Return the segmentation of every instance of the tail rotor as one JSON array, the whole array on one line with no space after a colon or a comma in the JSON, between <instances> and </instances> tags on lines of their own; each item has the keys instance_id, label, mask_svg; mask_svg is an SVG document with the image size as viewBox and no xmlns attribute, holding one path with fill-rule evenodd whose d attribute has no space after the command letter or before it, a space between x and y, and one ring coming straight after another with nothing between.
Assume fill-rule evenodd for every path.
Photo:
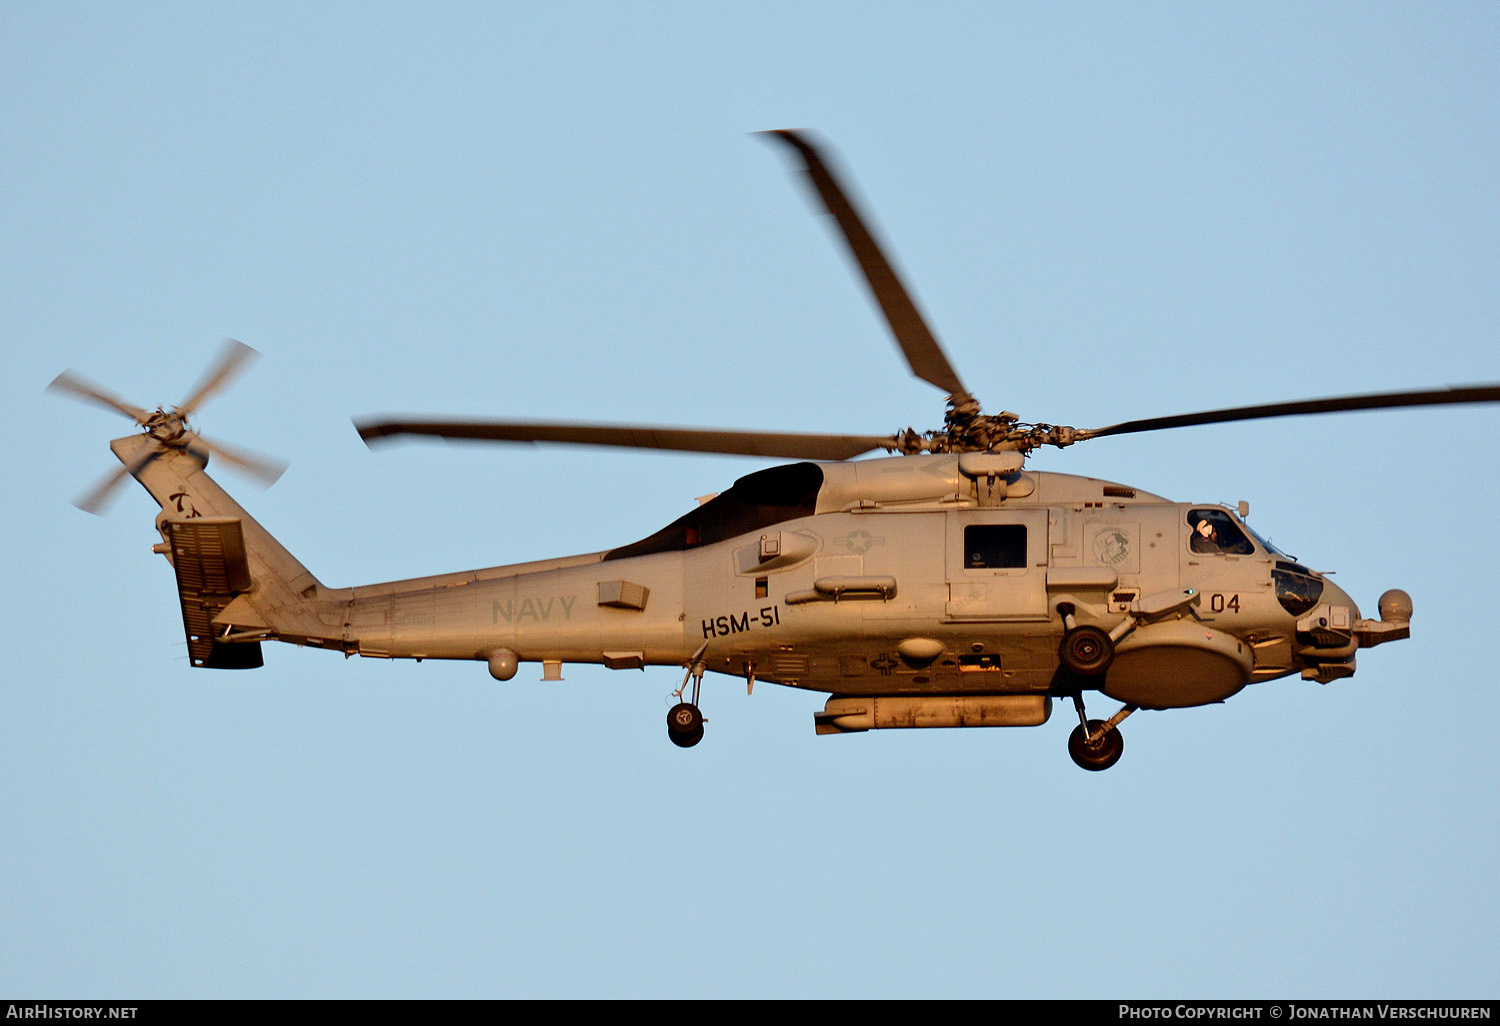
<instances>
[{"instance_id":1,"label":"tail rotor","mask_svg":"<svg viewBox=\"0 0 1500 1026\"><path fill-rule=\"evenodd\" d=\"M223 350L195 388L181 404L149 411L131 404L72 371L65 371L50 383L47 390L108 408L133 420L156 444L131 463L123 465L105 476L95 487L73 502L79 508L95 515L102 513L115 489L124 478L136 474L167 449L184 449L192 445L216 455L239 468L268 488L287 469L285 462L209 440L192 429L187 419L226 384L258 353L249 345L227 338Z\"/></svg>"}]
</instances>

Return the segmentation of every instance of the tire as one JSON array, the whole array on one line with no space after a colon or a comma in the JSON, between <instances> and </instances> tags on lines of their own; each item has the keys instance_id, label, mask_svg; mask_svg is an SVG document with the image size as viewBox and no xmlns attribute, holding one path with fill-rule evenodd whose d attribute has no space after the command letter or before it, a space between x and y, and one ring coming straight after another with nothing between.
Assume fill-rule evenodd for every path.
<instances>
[{"instance_id":1,"label":"tire","mask_svg":"<svg viewBox=\"0 0 1500 1026\"><path fill-rule=\"evenodd\" d=\"M1068 740L1068 751L1074 762L1083 769L1094 771L1102 771L1116 765L1123 753L1123 738L1118 729L1112 728L1094 745L1088 745L1087 737L1102 727L1104 720L1089 720L1087 735L1082 725L1074 728Z\"/></svg>"},{"instance_id":2,"label":"tire","mask_svg":"<svg viewBox=\"0 0 1500 1026\"><path fill-rule=\"evenodd\" d=\"M686 734L669 731L669 738L677 747L688 748L695 746L702 740L704 733L704 728L700 724L694 731Z\"/></svg>"},{"instance_id":3,"label":"tire","mask_svg":"<svg viewBox=\"0 0 1500 1026\"><path fill-rule=\"evenodd\" d=\"M1091 626L1078 626L1065 633L1059 647L1059 659L1063 666L1076 676L1090 677L1102 674L1112 662L1115 647L1108 634L1099 628Z\"/></svg>"}]
</instances>

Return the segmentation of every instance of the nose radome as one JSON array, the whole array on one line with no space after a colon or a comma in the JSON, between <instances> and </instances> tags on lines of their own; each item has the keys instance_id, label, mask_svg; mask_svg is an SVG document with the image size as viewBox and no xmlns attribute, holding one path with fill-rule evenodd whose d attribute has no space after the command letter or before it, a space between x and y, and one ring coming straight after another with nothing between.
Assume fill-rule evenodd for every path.
<instances>
[{"instance_id":1,"label":"nose radome","mask_svg":"<svg viewBox=\"0 0 1500 1026\"><path fill-rule=\"evenodd\" d=\"M1393 622L1410 622L1413 610L1413 604L1409 594L1402 589L1390 589L1381 595L1379 601L1379 611L1382 621Z\"/></svg>"}]
</instances>

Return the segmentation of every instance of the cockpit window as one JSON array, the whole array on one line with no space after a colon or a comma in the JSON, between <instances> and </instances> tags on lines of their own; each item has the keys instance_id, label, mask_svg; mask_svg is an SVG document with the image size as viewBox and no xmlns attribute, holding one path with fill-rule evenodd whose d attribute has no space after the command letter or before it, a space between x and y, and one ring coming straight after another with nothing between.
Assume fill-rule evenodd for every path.
<instances>
[{"instance_id":1,"label":"cockpit window","mask_svg":"<svg viewBox=\"0 0 1500 1026\"><path fill-rule=\"evenodd\" d=\"M1225 555L1252 555L1255 551L1254 546L1237 523L1224 510L1210 509L1190 511L1187 519L1191 529L1190 550L1195 553Z\"/></svg>"},{"instance_id":2,"label":"cockpit window","mask_svg":"<svg viewBox=\"0 0 1500 1026\"><path fill-rule=\"evenodd\" d=\"M610 551L603 558L609 560L660 552L679 551L721 541L789 520L815 514L817 493L823 482L823 472L816 463L799 463L771 468L747 475L737 480L731 488L645 539Z\"/></svg>"},{"instance_id":3,"label":"cockpit window","mask_svg":"<svg viewBox=\"0 0 1500 1026\"><path fill-rule=\"evenodd\" d=\"M1273 568L1272 577L1276 596L1280 604L1292 615L1301 616L1316 605L1324 588L1324 580L1302 565L1292 562L1278 560Z\"/></svg>"}]
</instances>

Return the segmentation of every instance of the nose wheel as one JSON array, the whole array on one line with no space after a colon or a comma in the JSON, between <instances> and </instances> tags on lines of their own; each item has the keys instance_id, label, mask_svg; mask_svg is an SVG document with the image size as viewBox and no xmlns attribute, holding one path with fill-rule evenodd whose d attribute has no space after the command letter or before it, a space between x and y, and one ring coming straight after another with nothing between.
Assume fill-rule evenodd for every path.
<instances>
[{"instance_id":1,"label":"nose wheel","mask_svg":"<svg viewBox=\"0 0 1500 1026\"><path fill-rule=\"evenodd\" d=\"M1103 771L1115 765L1123 754L1123 737L1117 728L1119 723L1139 707L1128 704L1107 721L1087 719L1081 693L1072 696L1081 722L1071 733L1068 740L1069 755L1078 766L1088 771Z\"/></svg>"}]
</instances>

